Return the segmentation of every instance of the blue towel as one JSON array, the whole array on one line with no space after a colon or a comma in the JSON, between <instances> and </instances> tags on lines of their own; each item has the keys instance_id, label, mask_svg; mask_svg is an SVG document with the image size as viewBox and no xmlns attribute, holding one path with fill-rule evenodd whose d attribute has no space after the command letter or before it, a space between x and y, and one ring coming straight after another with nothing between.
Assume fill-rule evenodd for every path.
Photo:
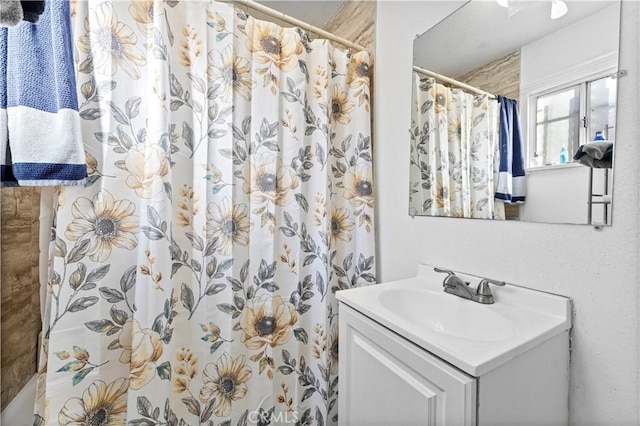
<instances>
[{"instance_id":1,"label":"blue towel","mask_svg":"<svg viewBox=\"0 0 640 426\"><path fill-rule=\"evenodd\" d=\"M525 202L525 195L526 187L524 165L524 153L519 112L517 102L514 100L498 96L498 100L500 104L500 132L499 136L500 156L499 172L495 197L507 203L514 203L520 204Z\"/></svg>"},{"instance_id":2,"label":"blue towel","mask_svg":"<svg viewBox=\"0 0 640 426\"><path fill-rule=\"evenodd\" d=\"M10 28L0 28L0 183L4 186L39 186L80 185L85 183L87 175L85 155L81 137L72 48L72 33L68 0L49 0L37 25L25 22Z\"/></svg>"}]
</instances>

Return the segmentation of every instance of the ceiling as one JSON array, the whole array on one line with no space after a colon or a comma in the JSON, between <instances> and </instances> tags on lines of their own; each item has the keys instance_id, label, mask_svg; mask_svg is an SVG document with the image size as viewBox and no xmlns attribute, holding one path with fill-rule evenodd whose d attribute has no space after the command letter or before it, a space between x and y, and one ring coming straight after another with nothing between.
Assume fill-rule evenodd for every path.
<instances>
[{"instance_id":1,"label":"ceiling","mask_svg":"<svg viewBox=\"0 0 640 426\"><path fill-rule=\"evenodd\" d=\"M260 3L273 9L301 20L317 27L322 28L335 16L340 8L344 4L344 0L301 0L293 1L271 0L256 0ZM255 11L250 11L251 15L259 19L265 19L265 16Z\"/></svg>"},{"instance_id":2,"label":"ceiling","mask_svg":"<svg viewBox=\"0 0 640 426\"><path fill-rule=\"evenodd\" d=\"M448 76L456 77L486 64L559 29L617 3L611 0L597 1L567 1L568 13L556 21L550 19L551 1L509 0L510 9L499 6L495 0L472 0L423 34L414 40L414 64Z\"/></svg>"}]
</instances>

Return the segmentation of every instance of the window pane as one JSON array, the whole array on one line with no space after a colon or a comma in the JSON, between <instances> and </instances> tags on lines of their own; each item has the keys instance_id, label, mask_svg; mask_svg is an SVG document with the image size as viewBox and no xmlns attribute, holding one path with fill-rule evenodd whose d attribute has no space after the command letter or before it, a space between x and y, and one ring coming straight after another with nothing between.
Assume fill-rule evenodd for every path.
<instances>
[{"instance_id":1,"label":"window pane","mask_svg":"<svg viewBox=\"0 0 640 426\"><path fill-rule=\"evenodd\" d=\"M560 152L563 146L567 148L568 154L568 161L571 161L572 155L579 145L580 123L580 86L575 86L543 96L537 98L536 148L537 159L543 163L538 165L560 164Z\"/></svg>"},{"instance_id":2,"label":"window pane","mask_svg":"<svg viewBox=\"0 0 640 426\"><path fill-rule=\"evenodd\" d=\"M592 141L597 131L602 131L605 138L613 143L615 139L616 92L617 79L606 77L601 79L591 82L589 88L590 97L589 128L588 141Z\"/></svg>"}]
</instances>

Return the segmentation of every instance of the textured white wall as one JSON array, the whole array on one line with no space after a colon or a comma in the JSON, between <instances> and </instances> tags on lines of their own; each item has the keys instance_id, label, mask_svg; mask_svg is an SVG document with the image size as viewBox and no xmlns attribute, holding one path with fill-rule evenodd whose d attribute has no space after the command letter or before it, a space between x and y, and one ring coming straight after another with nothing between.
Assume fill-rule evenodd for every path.
<instances>
[{"instance_id":1,"label":"textured white wall","mask_svg":"<svg viewBox=\"0 0 640 426\"><path fill-rule=\"evenodd\" d=\"M525 87L542 79L546 79L563 70L570 70L574 67L582 65L590 60L610 54L617 47L619 40L617 29L615 25L606 25L616 23L619 19L619 6L612 1L612 5L574 23L533 42L522 48L521 53L521 86ZM548 61L549 55L555 55L552 61Z\"/></svg>"},{"instance_id":2,"label":"textured white wall","mask_svg":"<svg viewBox=\"0 0 640 426\"><path fill-rule=\"evenodd\" d=\"M530 95L535 92L566 84L577 77L583 78L594 71L589 65L595 58L612 57L600 64L605 69L616 65L619 40L619 30L618 25L620 17L619 5L612 2L610 6L525 46L521 50L520 101L522 117L535 117L535 112L528 108L531 101ZM577 167L555 168L540 169L528 172L527 187L527 201L520 209L520 218L525 221L584 224L588 222L588 195L589 168L577 165ZM594 193L601 193L604 185L604 170L594 169ZM593 223L603 222L604 206L595 204L593 208ZM532 131L532 127L523 118L522 134ZM548 153L556 162L560 162L560 151ZM590 71L583 70L585 65L589 67ZM575 68L584 67L580 72ZM593 138L593 133L586 137ZM569 152L571 158L574 152Z\"/></svg>"},{"instance_id":3,"label":"textured white wall","mask_svg":"<svg viewBox=\"0 0 640 426\"><path fill-rule=\"evenodd\" d=\"M640 7L637 1L625 1L622 8L621 67L630 73L620 81L619 112L614 200L613 227L598 232L587 226L558 225L420 217L413 219L407 215L409 139L412 43L413 39L459 6L461 2L424 2L379 1L377 9L374 132L375 179L377 187L378 277L381 282L414 276L418 262L427 262L449 268L505 280L525 286L568 296L574 299L573 355L570 404L571 422L577 425L630 425L639 423L639 290L639 206L638 186L640 172L638 151L640 140L639 124Z\"/></svg>"},{"instance_id":4,"label":"textured white wall","mask_svg":"<svg viewBox=\"0 0 640 426\"><path fill-rule=\"evenodd\" d=\"M519 211L521 220L526 221L554 223L564 223L583 224L587 223L589 168L579 165L564 167L531 170L527 171L527 202L521 206ZM594 215L593 219L595 223L602 220L602 205L595 205L593 209ZM599 186L594 186L594 192L598 194L603 186L602 182ZM599 169L594 169L598 176L604 173ZM599 213L597 221L595 213Z\"/></svg>"}]
</instances>

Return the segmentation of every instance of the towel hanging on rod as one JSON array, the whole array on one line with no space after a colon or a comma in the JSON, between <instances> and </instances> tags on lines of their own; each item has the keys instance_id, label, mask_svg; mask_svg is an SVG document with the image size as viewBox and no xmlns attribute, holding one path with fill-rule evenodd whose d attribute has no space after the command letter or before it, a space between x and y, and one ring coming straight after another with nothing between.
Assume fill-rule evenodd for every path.
<instances>
[{"instance_id":1,"label":"towel hanging on rod","mask_svg":"<svg viewBox=\"0 0 640 426\"><path fill-rule=\"evenodd\" d=\"M499 121L500 133L499 137L500 153L499 173L497 181L496 198L502 200L506 203L515 204L523 204L526 200L526 181L525 170L524 141L522 137L520 116L517 101L500 96L498 96L498 101L500 105L500 114Z\"/></svg>"},{"instance_id":2,"label":"towel hanging on rod","mask_svg":"<svg viewBox=\"0 0 640 426\"><path fill-rule=\"evenodd\" d=\"M86 182L87 172L85 153L80 128L72 48L69 0L47 0L44 11L37 24L22 23L12 28L0 28L0 186L60 186L81 185Z\"/></svg>"}]
</instances>

